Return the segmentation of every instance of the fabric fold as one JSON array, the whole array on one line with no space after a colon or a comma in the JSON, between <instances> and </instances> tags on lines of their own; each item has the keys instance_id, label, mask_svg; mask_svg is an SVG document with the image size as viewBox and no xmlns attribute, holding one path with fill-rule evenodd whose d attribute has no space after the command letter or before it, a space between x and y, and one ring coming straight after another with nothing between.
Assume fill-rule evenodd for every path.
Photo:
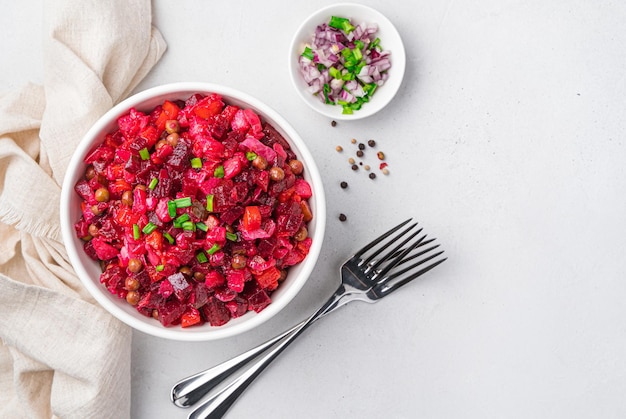
<instances>
[{"instance_id":1,"label":"fabric fold","mask_svg":"<svg viewBox=\"0 0 626 419\"><path fill-rule=\"evenodd\" d=\"M71 266L60 236L59 213L61 187L68 163L80 139L100 116L132 92L158 61L167 47L159 31L152 26L150 0L99 2L98 1L62 0L44 6L44 86L29 84L18 90L0 96L0 274L0 417L22 418L86 418L125 418L130 416L130 376L131 330L100 307L82 286Z\"/></svg>"}]
</instances>

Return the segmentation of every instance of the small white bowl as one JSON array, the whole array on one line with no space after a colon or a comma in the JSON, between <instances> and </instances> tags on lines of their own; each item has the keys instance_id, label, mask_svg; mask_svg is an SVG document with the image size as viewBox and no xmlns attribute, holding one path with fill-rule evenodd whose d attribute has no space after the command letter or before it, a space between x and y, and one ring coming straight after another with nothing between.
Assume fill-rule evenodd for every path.
<instances>
[{"instance_id":1,"label":"small white bowl","mask_svg":"<svg viewBox=\"0 0 626 419\"><path fill-rule=\"evenodd\" d=\"M63 184L61 198L61 225L64 242L72 265L83 284L100 305L120 320L139 331L158 337L183 341L204 341L228 337L247 331L265 322L286 306L296 295L310 276L319 255L324 237L326 217L325 195L319 171L303 140L285 119L267 105L247 94L228 87L207 83L175 83L152 88L136 94L115 106L95 123L80 142L69 164ZM285 138L304 165L304 176L311 186L314 195L308 200L315 218L307 225L312 244L309 253L303 262L290 268L287 277L272 295L272 303L259 313L250 312L219 327L214 327L207 324L183 328L179 326L165 327L157 320L142 315L133 306L109 292L99 281L101 267L84 252L82 240L76 237L74 226L81 216L80 203L81 199L74 190L74 186L84 175L86 168L84 157L103 140L104 135L117 127L117 118L126 113L133 107L141 111L149 111L166 100L184 100L195 93L216 93L221 95L225 103L255 110L261 118L274 126Z\"/></svg>"},{"instance_id":2,"label":"small white bowl","mask_svg":"<svg viewBox=\"0 0 626 419\"><path fill-rule=\"evenodd\" d=\"M353 3L340 3L323 8L312 14L301 24L292 40L289 52L289 69L292 82L300 97L314 110L330 118L338 120L356 120L373 115L382 109L393 99L400 87L403 79L406 65L405 49L401 38L394 25L381 13L369 7ZM330 20L332 16L348 18L355 24L364 23L376 23L379 28L376 36L380 38L383 49L391 51L391 67L388 71L389 79L377 90L368 103L363 104L362 108L350 114L343 114L342 106L325 104L319 98L308 92L308 85L300 73L298 59L307 44L309 44L317 26Z\"/></svg>"}]
</instances>

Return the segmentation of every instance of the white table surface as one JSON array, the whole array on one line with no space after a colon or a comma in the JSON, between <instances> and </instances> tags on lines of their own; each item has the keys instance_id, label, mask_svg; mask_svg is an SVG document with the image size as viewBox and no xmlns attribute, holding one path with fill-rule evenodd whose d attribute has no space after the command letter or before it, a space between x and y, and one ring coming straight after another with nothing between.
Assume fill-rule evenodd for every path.
<instances>
[{"instance_id":1,"label":"white table surface","mask_svg":"<svg viewBox=\"0 0 626 419\"><path fill-rule=\"evenodd\" d=\"M366 121L331 123L305 106L292 87L287 72L287 52L291 36L306 16L331 1L292 2L196 1L154 1L154 22L168 43L168 51L137 90L168 82L196 80L226 84L259 97L286 117L306 141L322 172L327 196L328 224L322 254L308 283L286 309L256 330L234 338L207 343L179 343L134 333L132 352L132 418L184 418L188 414L169 403L169 389L176 380L217 363L267 339L310 314L337 287L339 262L348 254L394 222L413 215L442 243L450 260L427 276L377 305L351 304L314 326L295 343L246 391L227 416L234 418L617 418L626 417L626 151L626 2L600 0L364 1L385 14L397 27L406 45L407 67L403 86L390 106ZM0 65L0 89L7 90L29 81L41 82L41 0L15 2L1 0L0 22L3 44ZM354 174L336 145L350 149L349 139L375 139L388 158L390 176L369 180L362 171ZM338 186L343 179L351 185L346 191ZM348 216L347 223L337 220L341 212Z\"/></svg>"}]
</instances>

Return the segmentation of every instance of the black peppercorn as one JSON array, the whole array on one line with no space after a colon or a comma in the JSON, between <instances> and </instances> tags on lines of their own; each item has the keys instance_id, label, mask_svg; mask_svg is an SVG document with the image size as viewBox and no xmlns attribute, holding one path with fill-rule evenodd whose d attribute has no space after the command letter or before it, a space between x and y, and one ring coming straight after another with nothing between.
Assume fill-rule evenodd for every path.
<instances>
[{"instance_id":1,"label":"black peppercorn","mask_svg":"<svg viewBox=\"0 0 626 419\"><path fill-rule=\"evenodd\" d=\"M346 221L347 219L346 215L342 213L339 216L339 220L342 222Z\"/></svg>"},{"instance_id":2,"label":"black peppercorn","mask_svg":"<svg viewBox=\"0 0 626 419\"><path fill-rule=\"evenodd\" d=\"M342 189L346 189L348 187L348 183L344 181L343 180L340 184L340 185Z\"/></svg>"}]
</instances>

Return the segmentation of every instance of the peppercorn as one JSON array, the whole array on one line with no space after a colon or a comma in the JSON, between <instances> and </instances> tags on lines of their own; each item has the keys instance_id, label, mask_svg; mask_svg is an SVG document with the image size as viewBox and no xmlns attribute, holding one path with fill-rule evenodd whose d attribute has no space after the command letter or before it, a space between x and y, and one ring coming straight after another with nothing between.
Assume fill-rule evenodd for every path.
<instances>
[{"instance_id":1,"label":"peppercorn","mask_svg":"<svg viewBox=\"0 0 626 419\"><path fill-rule=\"evenodd\" d=\"M385 158L385 156L383 152L381 151L380 150L377 154L378 159L380 160L384 160Z\"/></svg>"},{"instance_id":2,"label":"peppercorn","mask_svg":"<svg viewBox=\"0 0 626 419\"><path fill-rule=\"evenodd\" d=\"M342 152L343 150L342 146L338 145L337 147L336 145L336 151L338 152Z\"/></svg>"},{"instance_id":3,"label":"peppercorn","mask_svg":"<svg viewBox=\"0 0 626 419\"><path fill-rule=\"evenodd\" d=\"M372 139L371 138L368 142L368 144L370 147L374 147L376 144L376 142Z\"/></svg>"},{"instance_id":4,"label":"peppercorn","mask_svg":"<svg viewBox=\"0 0 626 419\"><path fill-rule=\"evenodd\" d=\"M352 144L356 144L357 142L357 140L353 138L352 137L351 142Z\"/></svg>"},{"instance_id":5,"label":"peppercorn","mask_svg":"<svg viewBox=\"0 0 626 419\"><path fill-rule=\"evenodd\" d=\"M365 149L365 145L363 143L359 143L358 146L359 150L363 150Z\"/></svg>"},{"instance_id":6,"label":"peppercorn","mask_svg":"<svg viewBox=\"0 0 626 419\"><path fill-rule=\"evenodd\" d=\"M353 165L355 163L355 159L351 157L348 159L349 164Z\"/></svg>"},{"instance_id":7,"label":"peppercorn","mask_svg":"<svg viewBox=\"0 0 626 419\"><path fill-rule=\"evenodd\" d=\"M346 221L347 219L346 215L342 213L339 216L339 220L342 222Z\"/></svg>"},{"instance_id":8,"label":"peppercorn","mask_svg":"<svg viewBox=\"0 0 626 419\"><path fill-rule=\"evenodd\" d=\"M358 150L356 153L357 157L363 157L364 154L362 150Z\"/></svg>"},{"instance_id":9,"label":"peppercorn","mask_svg":"<svg viewBox=\"0 0 626 419\"><path fill-rule=\"evenodd\" d=\"M343 180L340 184L340 185L342 189L346 189L348 187L348 183L344 181Z\"/></svg>"},{"instance_id":10,"label":"peppercorn","mask_svg":"<svg viewBox=\"0 0 626 419\"><path fill-rule=\"evenodd\" d=\"M354 171L358 170L358 166L355 164L354 163L351 167L353 171Z\"/></svg>"},{"instance_id":11,"label":"peppercorn","mask_svg":"<svg viewBox=\"0 0 626 419\"><path fill-rule=\"evenodd\" d=\"M331 126L334 127L337 125L337 122L334 120L331 121Z\"/></svg>"},{"instance_id":12,"label":"peppercorn","mask_svg":"<svg viewBox=\"0 0 626 419\"><path fill-rule=\"evenodd\" d=\"M369 176L370 179L374 179L376 178L376 174L374 173L370 173Z\"/></svg>"}]
</instances>

